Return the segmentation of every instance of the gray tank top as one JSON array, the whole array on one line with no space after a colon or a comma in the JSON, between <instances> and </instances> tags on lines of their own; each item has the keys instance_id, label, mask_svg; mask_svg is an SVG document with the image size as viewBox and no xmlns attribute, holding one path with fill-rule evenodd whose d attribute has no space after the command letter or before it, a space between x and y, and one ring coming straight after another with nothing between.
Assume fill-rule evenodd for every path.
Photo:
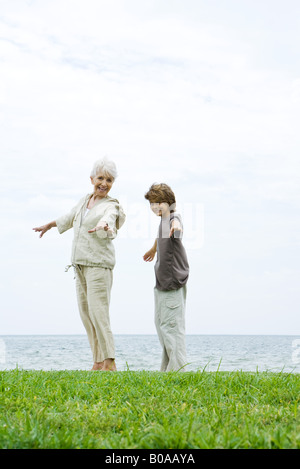
<instances>
[{"instance_id":1,"label":"gray tank top","mask_svg":"<svg viewBox=\"0 0 300 469\"><path fill-rule=\"evenodd\" d=\"M157 260L155 265L156 287L159 290L175 290L184 286L187 282L189 274L189 265L185 249L182 243L182 232L175 232L170 238L169 235L172 222L174 218L178 219L183 229L182 221L180 215L175 213L171 213L170 217L162 218L159 226L157 240Z\"/></svg>"}]
</instances>

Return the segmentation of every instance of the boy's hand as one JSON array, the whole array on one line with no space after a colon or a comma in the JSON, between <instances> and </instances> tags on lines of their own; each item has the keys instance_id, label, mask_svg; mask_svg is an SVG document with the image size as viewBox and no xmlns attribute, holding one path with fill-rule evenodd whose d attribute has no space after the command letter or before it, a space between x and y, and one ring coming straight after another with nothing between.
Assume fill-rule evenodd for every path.
<instances>
[{"instance_id":1,"label":"boy's hand","mask_svg":"<svg viewBox=\"0 0 300 469\"><path fill-rule=\"evenodd\" d=\"M175 237L180 237L180 235L182 232L182 228L180 223L179 220L175 219L172 222L171 229L169 235L170 238L175 232L179 234Z\"/></svg>"},{"instance_id":2,"label":"boy's hand","mask_svg":"<svg viewBox=\"0 0 300 469\"><path fill-rule=\"evenodd\" d=\"M156 249L155 251L152 247L150 250L145 253L143 257L144 261L149 262L153 261L154 258L156 253Z\"/></svg>"}]
</instances>

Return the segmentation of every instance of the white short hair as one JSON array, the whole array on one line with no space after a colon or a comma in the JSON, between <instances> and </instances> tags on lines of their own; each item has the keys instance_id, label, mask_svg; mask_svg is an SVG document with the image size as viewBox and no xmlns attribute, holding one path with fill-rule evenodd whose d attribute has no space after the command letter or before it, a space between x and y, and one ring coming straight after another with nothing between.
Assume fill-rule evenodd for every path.
<instances>
[{"instance_id":1,"label":"white short hair","mask_svg":"<svg viewBox=\"0 0 300 469\"><path fill-rule=\"evenodd\" d=\"M104 158L97 160L94 164L92 171L90 175L93 179L99 172L102 172L108 174L115 180L117 176L117 171L116 166L114 162L105 157Z\"/></svg>"}]
</instances>

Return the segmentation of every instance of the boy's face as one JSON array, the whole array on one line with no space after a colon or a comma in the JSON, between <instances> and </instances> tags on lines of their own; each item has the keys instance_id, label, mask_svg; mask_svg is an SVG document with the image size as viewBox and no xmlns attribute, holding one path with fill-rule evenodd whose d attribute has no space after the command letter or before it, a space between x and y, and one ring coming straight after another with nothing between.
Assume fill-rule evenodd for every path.
<instances>
[{"instance_id":1,"label":"boy's face","mask_svg":"<svg viewBox=\"0 0 300 469\"><path fill-rule=\"evenodd\" d=\"M163 217L169 215L170 211L169 210L169 204L164 202L162 203L157 203L151 202L150 205L151 210L158 216L162 216Z\"/></svg>"}]
</instances>

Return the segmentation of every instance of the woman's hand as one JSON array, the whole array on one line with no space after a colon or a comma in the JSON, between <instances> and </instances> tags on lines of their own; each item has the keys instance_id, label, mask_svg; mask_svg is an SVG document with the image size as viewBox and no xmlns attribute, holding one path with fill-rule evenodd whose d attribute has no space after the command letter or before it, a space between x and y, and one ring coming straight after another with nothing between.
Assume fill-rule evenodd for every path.
<instances>
[{"instance_id":1,"label":"woman's hand","mask_svg":"<svg viewBox=\"0 0 300 469\"><path fill-rule=\"evenodd\" d=\"M107 231L111 232L112 231L109 227L107 223L105 221L101 221L92 229L87 231L90 233L92 233L101 230Z\"/></svg>"},{"instance_id":2,"label":"woman's hand","mask_svg":"<svg viewBox=\"0 0 300 469\"><path fill-rule=\"evenodd\" d=\"M34 228L32 229L36 232L40 232L40 238L49 230L54 227L56 227L56 222L54 221L39 227Z\"/></svg>"}]
</instances>

